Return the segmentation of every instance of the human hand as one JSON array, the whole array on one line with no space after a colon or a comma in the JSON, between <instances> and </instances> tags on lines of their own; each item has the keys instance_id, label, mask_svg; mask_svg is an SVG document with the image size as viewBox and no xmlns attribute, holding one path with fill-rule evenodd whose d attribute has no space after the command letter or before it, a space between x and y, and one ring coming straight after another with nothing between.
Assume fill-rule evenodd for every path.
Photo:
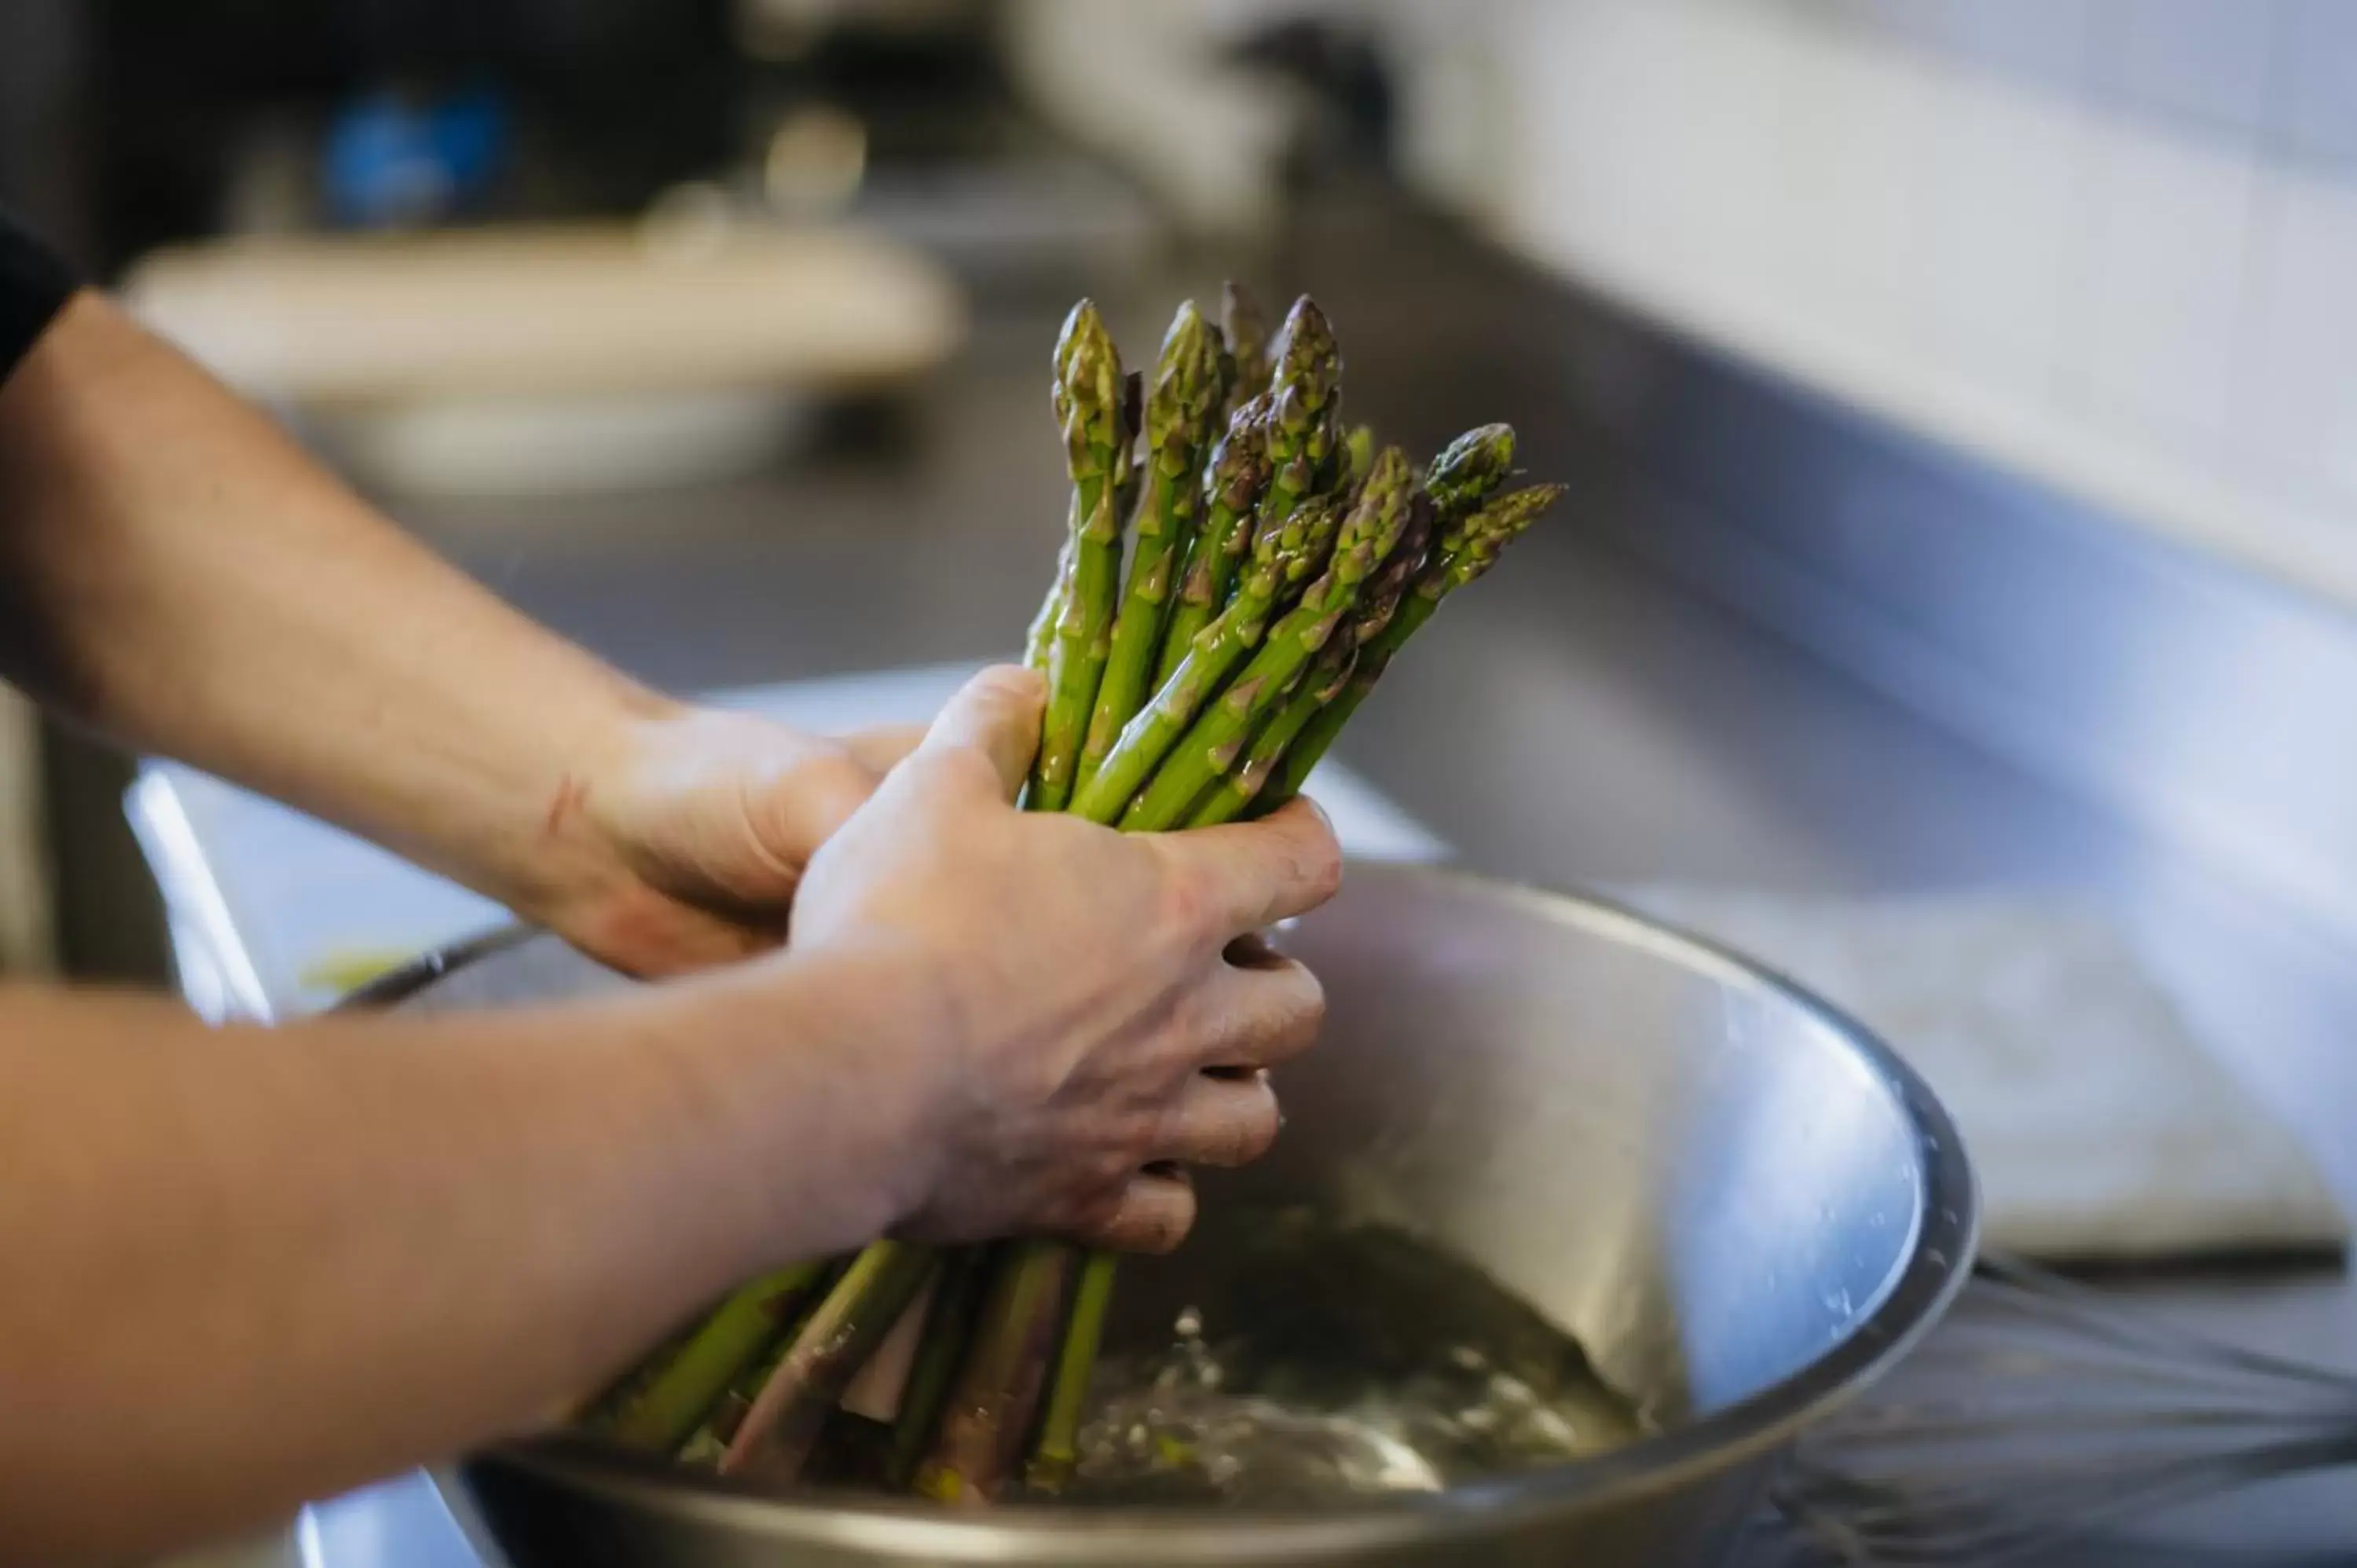
<instances>
[{"instance_id":1,"label":"human hand","mask_svg":"<svg viewBox=\"0 0 2357 1568\"><path fill-rule=\"evenodd\" d=\"M792 954L821 964L840 953L905 977L905 1002L923 1022L878 1042L871 1062L878 1093L909 1092L923 1105L897 1198L902 1233L946 1241L1040 1230L1136 1251L1175 1247L1194 1219L1193 1192L1170 1165L1244 1164L1267 1150L1281 1122L1265 1071L1309 1046L1323 1015L1322 993L1308 970L1244 938L1322 903L1340 883L1340 852L1322 814L1300 801L1260 822L1165 835L1126 835L1067 816L1021 813L1012 806L1038 740L1044 691L1033 672L997 668L976 678L952 701L920 744L811 861L791 910Z\"/></svg>"},{"instance_id":2,"label":"human hand","mask_svg":"<svg viewBox=\"0 0 2357 1568\"><path fill-rule=\"evenodd\" d=\"M789 908L813 852L863 803L924 733L922 726L883 726L835 739L812 736L750 714L686 707L637 720L625 728L611 752L564 788L549 811L550 836L568 841L567 864L587 869L565 881L565 893L534 915L590 954L628 972L652 977L727 961L778 944L785 933Z\"/></svg>"}]
</instances>

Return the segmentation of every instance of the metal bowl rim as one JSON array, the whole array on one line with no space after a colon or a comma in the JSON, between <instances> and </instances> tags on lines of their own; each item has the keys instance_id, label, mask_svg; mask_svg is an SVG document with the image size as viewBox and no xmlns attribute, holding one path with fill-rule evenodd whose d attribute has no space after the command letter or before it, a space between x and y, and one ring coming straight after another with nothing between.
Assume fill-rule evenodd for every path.
<instances>
[{"instance_id":1,"label":"metal bowl rim","mask_svg":"<svg viewBox=\"0 0 2357 1568\"><path fill-rule=\"evenodd\" d=\"M1689 964L1775 993L1830 1030L1878 1076L1912 1130L1921 1197L1908 1255L1876 1310L1803 1369L1718 1412L1593 1458L1496 1477L1437 1493L1398 1496L1313 1513L1004 1506L975 1518L907 1500L833 1496L806 1504L554 1434L506 1441L468 1457L461 1467L512 1468L574 1487L632 1497L665 1510L740 1518L772 1538L888 1534L891 1546L949 1560L1006 1561L1011 1532L1032 1561L1082 1561L1117 1538L1133 1561L1214 1563L1232 1554L1240 1536L1318 1555L1400 1541L1484 1535L1601 1499L1665 1490L1779 1447L1889 1370L1939 1319L1969 1276L1980 1233L1976 1182L1956 1126L1926 1083L1895 1052L1848 1015L1782 974L1724 946L1588 892L1560 892L1435 865L1353 861L1348 875L1430 885L1459 894L1504 900L1549 921L1642 940ZM396 1004L452 971L533 939L533 929L510 926L437 950L352 992L339 1008ZM460 1501L464 1479L443 1472L436 1480Z\"/></svg>"}]
</instances>

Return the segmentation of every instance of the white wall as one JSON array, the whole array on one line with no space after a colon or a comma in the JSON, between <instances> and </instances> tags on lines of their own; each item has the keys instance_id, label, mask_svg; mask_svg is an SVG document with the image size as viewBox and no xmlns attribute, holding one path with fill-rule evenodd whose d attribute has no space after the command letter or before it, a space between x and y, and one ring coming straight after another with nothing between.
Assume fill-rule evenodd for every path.
<instances>
[{"instance_id":1,"label":"white wall","mask_svg":"<svg viewBox=\"0 0 2357 1568\"><path fill-rule=\"evenodd\" d=\"M1512 242L1647 309L1845 395L2144 521L2321 590L2357 601L2357 0L1475 0L1460 5L1395 1L1383 8L1412 40L1415 163L1428 183L1484 216Z\"/></svg>"}]
</instances>

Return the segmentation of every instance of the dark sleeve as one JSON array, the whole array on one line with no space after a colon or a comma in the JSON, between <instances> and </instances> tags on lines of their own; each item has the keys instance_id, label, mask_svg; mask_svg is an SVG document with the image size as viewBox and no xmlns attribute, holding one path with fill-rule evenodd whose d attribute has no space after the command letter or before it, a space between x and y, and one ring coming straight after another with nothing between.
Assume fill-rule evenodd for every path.
<instances>
[{"instance_id":1,"label":"dark sleeve","mask_svg":"<svg viewBox=\"0 0 2357 1568\"><path fill-rule=\"evenodd\" d=\"M0 210L0 380L5 380L77 287L78 280L64 262Z\"/></svg>"}]
</instances>

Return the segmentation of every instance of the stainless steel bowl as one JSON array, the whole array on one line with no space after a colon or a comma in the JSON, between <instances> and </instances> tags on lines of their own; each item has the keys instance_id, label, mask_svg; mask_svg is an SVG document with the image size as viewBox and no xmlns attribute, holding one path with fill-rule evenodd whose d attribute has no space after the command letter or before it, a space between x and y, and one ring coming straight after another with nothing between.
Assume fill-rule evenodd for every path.
<instances>
[{"instance_id":1,"label":"stainless steel bowl","mask_svg":"<svg viewBox=\"0 0 2357 1568\"><path fill-rule=\"evenodd\" d=\"M1323 1048L1281 1076L1289 1125L1275 1155L1250 1171L1204 1182L1206 1214L1246 1195L1324 1203L1406 1222L1477 1263L1578 1337L1608 1380L1666 1419L1662 1434L1600 1457L1433 1494L1308 1515L1005 1509L979 1516L885 1502L784 1501L554 1440L487 1451L442 1477L462 1520L517 1568L1002 1563L1118 1565L1514 1563L1654 1568L1720 1563L1790 1440L1899 1359L1938 1316L1968 1273L1976 1232L1973 1180L1953 1125L1921 1082L1875 1039L1814 999L1727 953L1605 905L1420 869L1358 865L1340 897L1283 937L1327 982L1332 1018ZM415 1008L511 1004L620 983L545 938L498 940L387 983L375 998Z\"/></svg>"}]
</instances>

